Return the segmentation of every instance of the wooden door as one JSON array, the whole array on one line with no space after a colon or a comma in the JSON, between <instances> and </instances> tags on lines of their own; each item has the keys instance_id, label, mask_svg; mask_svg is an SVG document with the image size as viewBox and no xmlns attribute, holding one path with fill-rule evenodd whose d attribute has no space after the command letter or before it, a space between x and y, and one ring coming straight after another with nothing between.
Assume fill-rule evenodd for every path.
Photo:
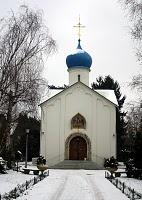
<instances>
[{"instance_id":1,"label":"wooden door","mask_svg":"<svg viewBox=\"0 0 142 200\"><path fill-rule=\"evenodd\" d=\"M83 138L79 136L76 137L75 137L70 141L69 148L69 160L84 160L84 158L87 158L87 144L84 138Z\"/></svg>"}]
</instances>

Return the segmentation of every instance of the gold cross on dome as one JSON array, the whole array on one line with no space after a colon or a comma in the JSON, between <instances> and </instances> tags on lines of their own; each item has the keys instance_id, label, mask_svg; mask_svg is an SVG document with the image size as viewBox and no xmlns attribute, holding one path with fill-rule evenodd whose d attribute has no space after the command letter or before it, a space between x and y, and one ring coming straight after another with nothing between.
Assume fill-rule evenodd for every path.
<instances>
[{"instance_id":1,"label":"gold cross on dome","mask_svg":"<svg viewBox=\"0 0 142 200\"><path fill-rule=\"evenodd\" d=\"M80 40L81 34L81 28L85 28L85 26L83 26L80 22L80 15L79 18L79 23L76 25L72 27L78 28L78 34Z\"/></svg>"}]
</instances>

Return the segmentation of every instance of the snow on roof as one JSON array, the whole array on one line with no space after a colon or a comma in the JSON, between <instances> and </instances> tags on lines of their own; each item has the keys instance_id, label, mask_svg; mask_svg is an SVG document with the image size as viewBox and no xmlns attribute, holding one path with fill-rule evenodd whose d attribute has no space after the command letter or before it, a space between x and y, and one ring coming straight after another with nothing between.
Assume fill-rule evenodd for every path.
<instances>
[{"instance_id":1,"label":"snow on roof","mask_svg":"<svg viewBox=\"0 0 142 200\"><path fill-rule=\"evenodd\" d=\"M48 99L56 95L62 91L64 90L62 89L51 89L50 88L49 93Z\"/></svg>"},{"instance_id":2,"label":"snow on roof","mask_svg":"<svg viewBox=\"0 0 142 200\"><path fill-rule=\"evenodd\" d=\"M118 105L118 103L115 95L114 90L96 89L98 90L93 90L110 101L116 105ZM48 95L48 99L46 96L46 100L47 100L53 97L62 91L64 90L62 89L50 89Z\"/></svg>"},{"instance_id":3,"label":"snow on roof","mask_svg":"<svg viewBox=\"0 0 142 200\"><path fill-rule=\"evenodd\" d=\"M116 105L118 105L118 103L115 95L114 90L107 90L99 89L94 91L96 91L96 92L103 96L110 101Z\"/></svg>"}]
</instances>

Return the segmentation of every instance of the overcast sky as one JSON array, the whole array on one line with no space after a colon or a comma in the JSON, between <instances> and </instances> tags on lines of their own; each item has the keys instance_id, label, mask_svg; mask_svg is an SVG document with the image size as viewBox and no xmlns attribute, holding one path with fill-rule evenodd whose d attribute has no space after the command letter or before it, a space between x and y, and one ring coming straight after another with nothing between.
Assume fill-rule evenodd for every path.
<instances>
[{"instance_id":1,"label":"overcast sky","mask_svg":"<svg viewBox=\"0 0 142 200\"><path fill-rule=\"evenodd\" d=\"M140 66L135 55L135 51L133 42L129 33L129 27L128 20L125 15L125 13L118 1L119 0L102 0L104 1L96 0L39 0L0 0L0 17L7 16L11 9L16 11L20 5L24 3L35 9L39 9L43 10L45 23L49 28L52 37L56 40L58 48L58 52L51 57L47 59L45 67L44 75L50 83L48 84L61 85L68 84L68 74L66 64L66 56L74 51L77 45L78 36L77 31L73 26L77 24L79 13L81 18L81 23L86 26L82 31L81 42L81 47L92 56L93 62L90 74L90 84L100 75L104 76L106 75L110 75L121 84L123 94L130 95L127 101L131 99L130 89L128 93L127 83L131 80L133 75L137 74L140 70Z\"/></svg>"}]
</instances>

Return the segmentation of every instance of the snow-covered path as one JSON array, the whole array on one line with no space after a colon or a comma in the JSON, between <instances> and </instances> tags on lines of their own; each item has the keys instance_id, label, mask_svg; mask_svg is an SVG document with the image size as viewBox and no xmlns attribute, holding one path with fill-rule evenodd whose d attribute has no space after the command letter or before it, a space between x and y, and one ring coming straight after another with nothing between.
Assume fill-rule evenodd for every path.
<instances>
[{"instance_id":1,"label":"snow-covered path","mask_svg":"<svg viewBox=\"0 0 142 200\"><path fill-rule=\"evenodd\" d=\"M64 182L62 186L62 189L61 187L58 194L58 191L56 197L53 198L56 200L67 200L80 199L95 200L95 195L92 186L87 178L86 174L82 171L74 172L76 171L69 171L67 175L66 173L66 177Z\"/></svg>"},{"instance_id":2,"label":"snow-covered path","mask_svg":"<svg viewBox=\"0 0 142 200\"><path fill-rule=\"evenodd\" d=\"M18 200L71 200L124 200L128 200L128 198L112 185L109 181L104 178L104 172L102 171L88 170L50 170L50 175L42 181L37 184L31 188L32 189L26 191L24 195L18 198Z\"/></svg>"}]
</instances>

